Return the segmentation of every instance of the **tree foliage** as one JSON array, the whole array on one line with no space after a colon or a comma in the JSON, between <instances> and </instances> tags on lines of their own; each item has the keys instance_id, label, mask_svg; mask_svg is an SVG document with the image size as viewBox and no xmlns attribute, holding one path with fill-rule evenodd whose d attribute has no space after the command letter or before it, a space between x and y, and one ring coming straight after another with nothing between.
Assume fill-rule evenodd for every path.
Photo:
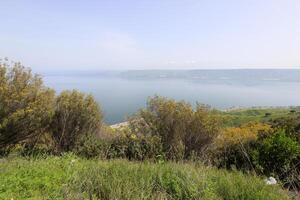
<instances>
[{"instance_id":1,"label":"tree foliage","mask_svg":"<svg viewBox=\"0 0 300 200\"><path fill-rule=\"evenodd\" d=\"M155 135L161 138L163 145L163 149L168 159L177 159L186 158L194 154L199 155L213 140L213 138L217 136L219 132L219 120L215 117L212 116L209 107L199 104L194 111L193 107L184 101L178 102L174 100L156 96L148 100L147 108L142 110L130 121L131 130L137 134L150 135Z\"/></svg>"},{"instance_id":2,"label":"tree foliage","mask_svg":"<svg viewBox=\"0 0 300 200\"><path fill-rule=\"evenodd\" d=\"M264 134L269 133L272 131L271 125L263 123L255 122L250 122L237 127L229 127L225 128L222 130L222 134L216 139L216 143L217 147L224 148L229 145L245 143L247 142L256 140L259 136L260 134Z\"/></svg>"},{"instance_id":3,"label":"tree foliage","mask_svg":"<svg viewBox=\"0 0 300 200\"><path fill-rule=\"evenodd\" d=\"M275 176L281 179L286 179L291 171L299 161L300 155L300 145L293 135L287 133L285 129L271 128L270 125L259 123L250 123L237 127L226 128L217 140L216 144L216 148L214 152L215 160L214 164L220 167L231 168L233 167L240 170L247 171L255 171L256 173ZM289 181L295 179L288 177Z\"/></svg>"},{"instance_id":4,"label":"tree foliage","mask_svg":"<svg viewBox=\"0 0 300 200\"><path fill-rule=\"evenodd\" d=\"M101 126L102 122L102 114L99 106L91 95L86 95L80 92L74 90L72 91L64 91L57 97L55 105L55 113L53 118L51 127L53 138L55 142L58 151L69 151L73 148L76 141L80 136L90 134L97 134Z\"/></svg>"},{"instance_id":5,"label":"tree foliage","mask_svg":"<svg viewBox=\"0 0 300 200\"><path fill-rule=\"evenodd\" d=\"M271 123L274 128L280 129L284 129L287 135L300 142L300 117L299 113L293 113L292 111L293 114L289 116L285 117L282 117L272 120Z\"/></svg>"},{"instance_id":6,"label":"tree foliage","mask_svg":"<svg viewBox=\"0 0 300 200\"><path fill-rule=\"evenodd\" d=\"M0 147L2 150L10 147L26 139L39 135L46 131L49 126L53 113L54 91L44 86L40 76L32 74L31 70L26 68L19 63L10 63L6 60L0 62Z\"/></svg>"},{"instance_id":7,"label":"tree foliage","mask_svg":"<svg viewBox=\"0 0 300 200\"><path fill-rule=\"evenodd\" d=\"M299 162L300 150L300 144L294 140L286 134L285 130L277 130L275 133L265 138L259 139L256 149L256 151L258 154L258 162L263 170L264 174L274 174L281 175L291 169L296 162L297 158Z\"/></svg>"}]
</instances>

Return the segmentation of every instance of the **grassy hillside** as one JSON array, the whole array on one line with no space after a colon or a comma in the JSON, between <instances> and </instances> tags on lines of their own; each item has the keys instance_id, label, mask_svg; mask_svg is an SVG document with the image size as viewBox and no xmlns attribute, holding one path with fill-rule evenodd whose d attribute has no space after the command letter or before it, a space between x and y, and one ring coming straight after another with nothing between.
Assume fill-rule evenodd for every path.
<instances>
[{"instance_id":1,"label":"grassy hillside","mask_svg":"<svg viewBox=\"0 0 300 200\"><path fill-rule=\"evenodd\" d=\"M221 116L223 117L225 122L225 126L238 126L245 123L250 122L267 122L274 119L281 117L284 117L292 115L299 114L300 112L300 108L298 107L280 107L276 108L258 108L240 109L236 109L224 112L220 112Z\"/></svg>"},{"instance_id":2,"label":"grassy hillside","mask_svg":"<svg viewBox=\"0 0 300 200\"><path fill-rule=\"evenodd\" d=\"M223 170L218 170L200 165L194 164L163 163L131 162L123 160L101 161L80 159L71 155L66 155L61 157L48 157L44 159L35 159L13 158L2 159L0 163L0 199L210 199L238 199L269 200L276 199L280 200L289 199L286 193L278 186L270 186L265 184L262 179L255 176L245 175L238 172L230 172Z\"/></svg>"}]
</instances>

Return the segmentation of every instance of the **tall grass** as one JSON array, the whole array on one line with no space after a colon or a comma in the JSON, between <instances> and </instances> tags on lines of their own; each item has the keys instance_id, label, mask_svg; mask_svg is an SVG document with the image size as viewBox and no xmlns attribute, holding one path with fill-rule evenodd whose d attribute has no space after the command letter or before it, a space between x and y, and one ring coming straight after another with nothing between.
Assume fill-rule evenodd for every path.
<instances>
[{"instance_id":1,"label":"tall grass","mask_svg":"<svg viewBox=\"0 0 300 200\"><path fill-rule=\"evenodd\" d=\"M279 186L268 186L258 177L247 175L237 172L229 172L206 167L192 163L163 163L131 162L123 160L101 161L80 159L71 155L67 155L62 157L48 157L45 159L22 159L2 160L0 164L0 199L111 199L206 199L210 200L217 199L243 199L248 200L255 199L280 200L289 199L286 192L282 190Z\"/></svg>"}]
</instances>

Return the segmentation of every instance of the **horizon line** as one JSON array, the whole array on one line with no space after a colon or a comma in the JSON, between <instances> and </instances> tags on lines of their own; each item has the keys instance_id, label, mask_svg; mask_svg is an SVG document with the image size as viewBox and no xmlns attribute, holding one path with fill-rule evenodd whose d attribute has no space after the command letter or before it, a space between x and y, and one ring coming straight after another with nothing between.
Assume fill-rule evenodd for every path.
<instances>
[{"instance_id":1,"label":"horizon line","mask_svg":"<svg viewBox=\"0 0 300 200\"><path fill-rule=\"evenodd\" d=\"M174 68L170 69L160 68L159 69L155 68L143 69L136 69L132 68L126 69L92 69L94 68L88 69L67 69L69 68L61 69L63 68L57 69L39 69L31 68L35 71L77 71L119 71L185 71L204 70L246 70L300 70L300 67L294 67L292 68L212 68L214 69L208 68L196 68L180 69Z\"/></svg>"}]
</instances>

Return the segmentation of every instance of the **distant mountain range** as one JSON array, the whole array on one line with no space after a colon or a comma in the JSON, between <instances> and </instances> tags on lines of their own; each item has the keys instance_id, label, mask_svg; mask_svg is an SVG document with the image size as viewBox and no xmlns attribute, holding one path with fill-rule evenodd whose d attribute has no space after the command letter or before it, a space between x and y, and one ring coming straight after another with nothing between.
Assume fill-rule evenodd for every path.
<instances>
[{"instance_id":1,"label":"distant mountain range","mask_svg":"<svg viewBox=\"0 0 300 200\"><path fill-rule=\"evenodd\" d=\"M242 82L255 82L259 81L268 82L300 82L300 69L237 69L215 70L202 70L138 70L116 71L108 71L110 70L102 71L97 70L65 71L51 71L40 73L47 76L87 76L112 77L131 79L183 79L196 81L201 82Z\"/></svg>"},{"instance_id":2,"label":"distant mountain range","mask_svg":"<svg viewBox=\"0 0 300 200\"><path fill-rule=\"evenodd\" d=\"M240 81L244 82L253 81L269 81L300 82L300 69L231 69L229 70L132 70L121 72L119 76L123 78L132 79L186 79L198 81L220 81L224 82L229 81Z\"/></svg>"}]
</instances>

